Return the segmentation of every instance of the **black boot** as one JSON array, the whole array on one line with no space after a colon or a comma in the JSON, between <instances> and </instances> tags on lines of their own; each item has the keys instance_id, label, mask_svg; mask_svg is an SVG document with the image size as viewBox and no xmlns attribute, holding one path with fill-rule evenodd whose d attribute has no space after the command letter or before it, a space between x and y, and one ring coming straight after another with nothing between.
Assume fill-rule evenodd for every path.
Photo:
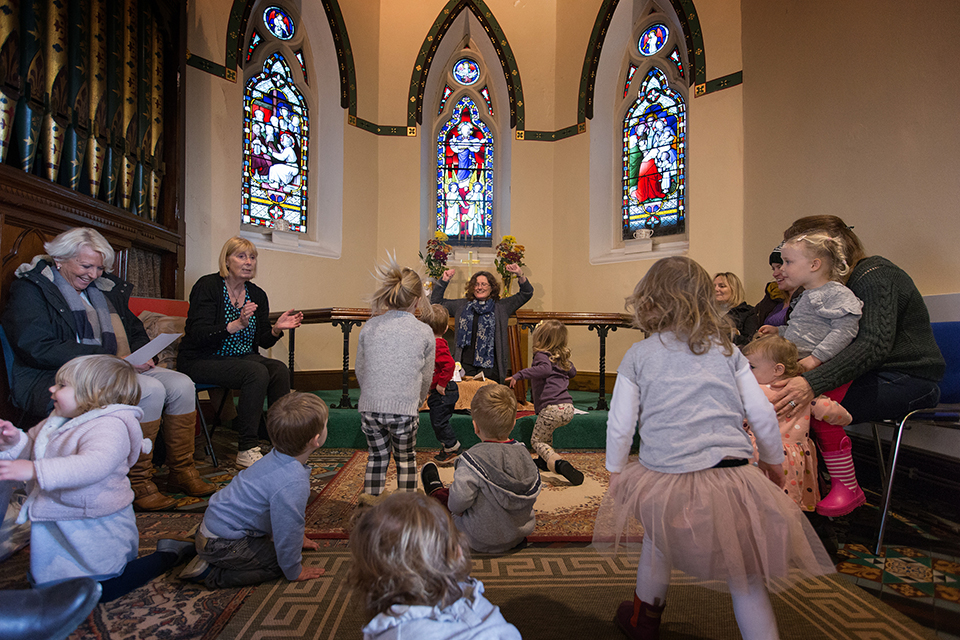
<instances>
[{"instance_id":1,"label":"black boot","mask_svg":"<svg viewBox=\"0 0 960 640\"><path fill-rule=\"evenodd\" d=\"M424 492L429 495L440 489L444 486L439 476L437 465L432 462L428 462L423 467L421 471L421 476Z\"/></svg>"},{"instance_id":2,"label":"black boot","mask_svg":"<svg viewBox=\"0 0 960 640\"><path fill-rule=\"evenodd\" d=\"M578 486L582 484L584 480L584 475L576 469L567 461L562 459L555 462L555 470L569 481L571 485Z\"/></svg>"},{"instance_id":3,"label":"black boot","mask_svg":"<svg viewBox=\"0 0 960 640\"><path fill-rule=\"evenodd\" d=\"M548 471L548 466L546 460L538 456L533 459L533 460L537 468L542 471Z\"/></svg>"},{"instance_id":4,"label":"black boot","mask_svg":"<svg viewBox=\"0 0 960 640\"><path fill-rule=\"evenodd\" d=\"M0 592L0 638L7 640L64 640L83 622L100 600L101 585L91 578L84 577L71 579L30 590L10 590Z\"/></svg>"}]
</instances>

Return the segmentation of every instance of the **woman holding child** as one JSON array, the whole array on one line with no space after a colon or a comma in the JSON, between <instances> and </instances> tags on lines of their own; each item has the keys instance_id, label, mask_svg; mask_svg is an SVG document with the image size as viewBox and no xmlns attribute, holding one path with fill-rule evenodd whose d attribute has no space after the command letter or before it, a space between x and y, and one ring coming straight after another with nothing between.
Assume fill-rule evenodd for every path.
<instances>
[{"instance_id":1,"label":"woman holding child","mask_svg":"<svg viewBox=\"0 0 960 640\"><path fill-rule=\"evenodd\" d=\"M458 299L445 299L444 294L451 279L456 273L455 269L446 270L431 292L431 303L442 304L455 319L456 330L454 359L460 362L466 375L476 375L482 372L486 378L501 382L507 377L509 358L507 326L509 317L532 298L533 287L524 275L520 266L515 264L507 264L506 269L517 278L519 289L517 294L501 299L499 281L488 271L478 271L472 275L465 288L465 297Z\"/></svg>"},{"instance_id":2,"label":"woman holding child","mask_svg":"<svg viewBox=\"0 0 960 640\"><path fill-rule=\"evenodd\" d=\"M290 392L289 370L283 362L260 355L259 348L270 348L283 336L283 330L296 328L301 324L303 316L292 309L283 313L272 326L269 320L269 305L266 293L251 281L257 273L257 250L249 240L234 236L223 245L219 260L219 272L204 276L197 281L190 294L190 306L178 358L178 368L199 383L211 384L239 390L240 395L235 423L239 433L237 467L245 469L262 457L257 441L265 398L270 405Z\"/></svg>"},{"instance_id":3,"label":"woman holding child","mask_svg":"<svg viewBox=\"0 0 960 640\"><path fill-rule=\"evenodd\" d=\"M784 239L797 241L818 232L839 240L846 263L851 267L846 277L846 286L863 304L859 327L850 343L832 357L801 375L773 385L777 392L771 398L779 417L793 418L806 408L816 396L835 390L841 393L835 397L852 416L854 423L899 418L911 411L935 406L939 399L938 381L942 378L945 364L933 336L928 313L922 297L910 277L893 263L879 256L866 257L860 238L837 216L811 216L797 220L784 234ZM844 466L843 482L848 485L847 500L832 505L833 514L817 509L825 515L841 515L862 502L862 493L856 483L851 454L851 444L841 428L823 432L813 425L825 457L841 458ZM841 388L850 383L844 396Z\"/></svg>"},{"instance_id":4,"label":"woman holding child","mask_svg":"<svg viewBox=\"0 0 960 640\"><path fill-rule=\"evenodd\" d=\"M47 416L53 408L50 392L57 370L75 357L96 354L108 354L125 357L149 342L142 323L127 307L133 286L111 274L116 254L105 238L93 228L74 228L62 233L43 246L49 255L39 255L17 269L2 322L15 354L11 384L14 403L34 416ZM216 491L214 486L200 478L193 461L196 404L194 383L187 375L153 365L149 362L136 368L140 392L139 406L144 411L140 422L143 438L155 441L162 422L167 464L171 470L168 488L194 496L206 496ZM153 473L152 456L144 452L130 470L129 479L135 494L134 507L141 511L168 509L176 505L176 501L160 493L151 479Z\"/></svg>"}]
</instances>

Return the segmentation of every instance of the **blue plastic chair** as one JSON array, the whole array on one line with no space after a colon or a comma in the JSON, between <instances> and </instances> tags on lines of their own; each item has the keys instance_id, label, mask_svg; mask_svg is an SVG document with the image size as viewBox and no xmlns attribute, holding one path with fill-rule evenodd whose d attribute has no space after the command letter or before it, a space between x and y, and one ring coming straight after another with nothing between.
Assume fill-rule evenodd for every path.
<instances>
[{"instance_id":1,"label":"blue plastic chair","mask_svg":"<svg viewBox=\"0 0 960 640\"><path fill-rule=\"evenodd\" d=\"M884 486L881 510L881 518L875 551L875 555L880 556L890 506L898 456L904 431L911 428L911 423L918 423L941 428L960 429L960 382L960 322L931 323L935 339L946 362L946 369L943 379L939 384L941 391L940 403L936 408L914 411L906 415L899 422L889 421L872 424L880 463L881 481ZM894 432L888 462L884 469L881 445L878 427L882 425L894 427Z\"/></svg>"}]
</instances>

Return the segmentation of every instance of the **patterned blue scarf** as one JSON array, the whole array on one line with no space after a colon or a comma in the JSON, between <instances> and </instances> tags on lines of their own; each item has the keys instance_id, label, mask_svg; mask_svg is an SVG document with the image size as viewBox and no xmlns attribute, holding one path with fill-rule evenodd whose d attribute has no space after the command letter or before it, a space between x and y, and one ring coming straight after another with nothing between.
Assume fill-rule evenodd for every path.
<instances>
[{"instance_id":1,"label":"patterned blue scarf","mask_svg":"<svg viewBox=\"0 0 960 640\"><path fill-rule=\"evenodd\" d=\"M456 344L461 350L470 345L475 315L479 320L473 365L485 369L494 368L495 323L495 300L488 299L483 301L475 300L469 302L463 311L458 323L456 337Z\"/></svg>"}]
</instances>

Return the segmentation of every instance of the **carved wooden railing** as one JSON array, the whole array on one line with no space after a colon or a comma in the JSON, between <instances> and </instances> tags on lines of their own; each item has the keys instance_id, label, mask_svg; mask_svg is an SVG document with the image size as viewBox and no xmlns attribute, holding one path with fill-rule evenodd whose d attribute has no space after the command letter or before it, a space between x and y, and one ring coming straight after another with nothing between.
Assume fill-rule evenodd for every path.
<instances>
[{"instance_id":1,"label":"carved wooden railing","mask_svg":"<svg viewBox=\"0 0 960 640\"><path fill-rule=\"evenodd\" d=\"M606 339L609 332L621 327L631 327L630 318L626 314L577 312L538 312L521 310L516 313L517 324L509 326L511 370L515 371L521 369L523 360L520 347L520 329L530 329L543 319L556 319L569 326L586 326L588 330L597 332L599 339L599 394L597 406L590 409L604 410L608 408L605 397ZM327 324L340 328L343 335L342 359L342 393L340 402L335 408L354 409L349 397L349 381L350 335L352 328L361 326L371 315L370 309L361 308L332 308L303 310L303 324ZM288 362L291 375L291 387L295 363L295 348L296 330L290 330L288 334L289 346ZM518 397L525 396L525 386L518 383L517 388ZM275 312L270 315L271 322L275 322L282 312Z\"/></svg>"}]
</instances>

